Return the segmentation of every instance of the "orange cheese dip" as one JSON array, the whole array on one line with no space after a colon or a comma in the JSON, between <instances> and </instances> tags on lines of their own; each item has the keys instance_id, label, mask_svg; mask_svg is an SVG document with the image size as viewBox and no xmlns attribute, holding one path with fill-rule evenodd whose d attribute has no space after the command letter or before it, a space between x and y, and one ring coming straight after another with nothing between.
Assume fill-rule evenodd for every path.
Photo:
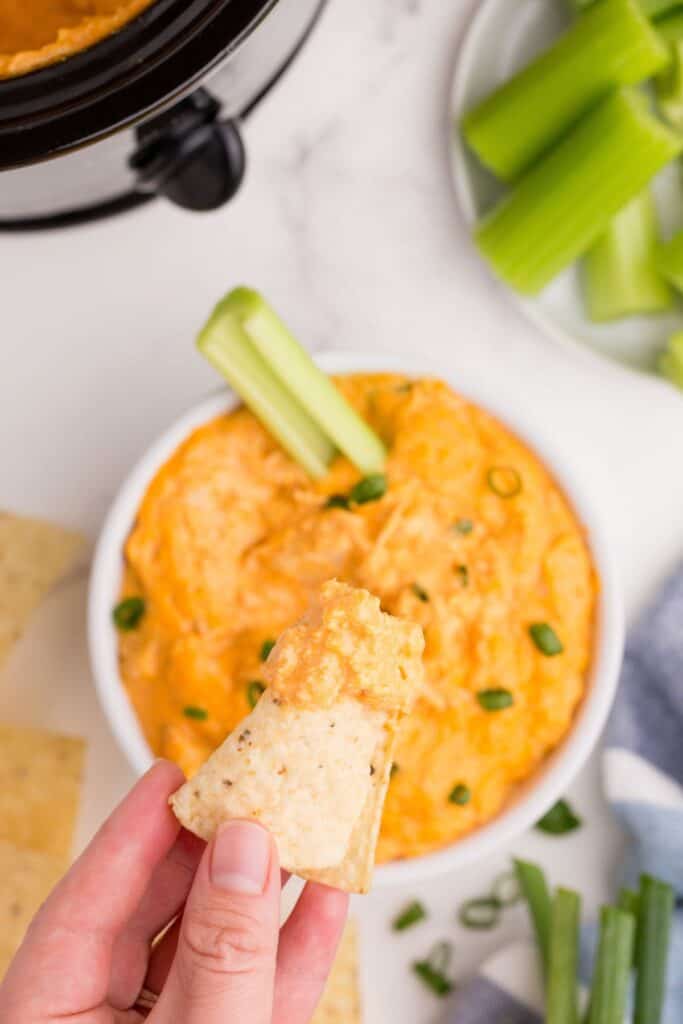
<instances>
[{"instance_id":1,"label":"orange cheese dip","mask_svg":"<svg viewBox=\"0 0 683 1024\"><path fill-rule=\"evenodd\" d=\"M583 694L591 655L597 582L582 528L554 480L532 452L489 415L435 380L408 381L395 375L359 375L336 379L340 390L388 444L386 495L350 509L326 506L328 496L348 493L359 475L345 458L338 458L323 481L311 481L244 407L196 430L157 473L144 498L127 546L123 596L142 595L146 610L139 627L120 636L121 674L154 753L175 760L190 776L249 711L272 642L302 615L324 581L336 578L375 593L384 610L423 627L425 688L403 726L380 836L378 860L415 856L440 848L491 819L566 734ZM535 646L529 626L547 622L562 643L562 653L549 657ZM507 690L513 704L497 712L482 707L482 691ZM465 806L448 801L456 785L466 786L470 796Z\"/></svg>"},{"instance_id":2,"label":"orange cheese dip","mask_svg":"<svg viewBox=\"0 0 683 1024\"><path fill-rule=\"evenodd\" d=\"M154 0L0 0L0 78L20 75L66 58L92 45L116 31L151 4Z\"/></svg>"}]
</instances>

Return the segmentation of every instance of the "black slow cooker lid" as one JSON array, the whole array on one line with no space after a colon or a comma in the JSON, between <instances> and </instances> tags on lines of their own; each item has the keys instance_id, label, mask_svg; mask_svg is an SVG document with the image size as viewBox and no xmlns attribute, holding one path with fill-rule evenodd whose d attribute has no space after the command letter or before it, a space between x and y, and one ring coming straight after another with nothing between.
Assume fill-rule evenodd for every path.
<instances>
[{"instance_id":1,"label":"black slow cooker lid","mask_svg":"<svg viewBox=\"0 0 683 1024\"><path fill-rule=\"evenodd\" d=\"M0 81L0 171L52 157L105 136L148 115L182 95L218 63L228 56L271 10L279 0L159 0L120 30L97 44L57 64L18 77Z\"/></svg>"}]
</instances>

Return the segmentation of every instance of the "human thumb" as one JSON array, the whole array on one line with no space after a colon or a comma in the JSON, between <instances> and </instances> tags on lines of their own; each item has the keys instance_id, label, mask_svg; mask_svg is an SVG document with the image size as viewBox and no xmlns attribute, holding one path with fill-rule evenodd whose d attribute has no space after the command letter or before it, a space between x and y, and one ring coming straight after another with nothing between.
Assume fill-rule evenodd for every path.
<instances>
[{"instance_id":1,"label":"human thumb","mask_svg":"<svg viewBox=\"0 0 683 1024\"><path fill-rule=\"evenodd\" d=\"M274 981L279 930L280 873L275 842L262 826L250 821L233 821L223 826L205 852L185 908L176 955L168 979L153 1015L154 1024L229 1024L246 1021L252 1024L271 1024Z\"/></svg>"}]
</instances>

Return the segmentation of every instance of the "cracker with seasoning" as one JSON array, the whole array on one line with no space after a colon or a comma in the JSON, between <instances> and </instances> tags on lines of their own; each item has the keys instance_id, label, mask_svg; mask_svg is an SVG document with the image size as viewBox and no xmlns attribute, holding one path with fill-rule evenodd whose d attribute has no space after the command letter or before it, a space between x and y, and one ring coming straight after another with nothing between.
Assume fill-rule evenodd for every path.
<instances>
[{"instance_id":1,"label":"cracker with seasoning","mask_svg":"<svg viewBox=\"0 0 683 1024\"><path fill-rule=\"evenodd\" d=\"M424 642L420 627L383 613L378 599L367 591L329 580L307 613L281 636L263 668L267 688L255 708L191 780L171 798L172 807L183 826L208 841L223 822L237 817L261 821L275 836L282 866L294 874L352 892L367 892L370 886L378 834L400 720L410 711L423 680L422 657Z\"/></svg>"}]
</instances>

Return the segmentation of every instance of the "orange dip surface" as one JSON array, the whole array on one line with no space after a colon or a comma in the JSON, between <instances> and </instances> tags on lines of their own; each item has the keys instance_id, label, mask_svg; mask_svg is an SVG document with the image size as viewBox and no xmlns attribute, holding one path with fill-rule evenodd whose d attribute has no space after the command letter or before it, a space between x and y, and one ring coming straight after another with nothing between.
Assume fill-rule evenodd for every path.
<instances>
[{"instance_id":1,"label":"orange dip surface","mask_svg":"<svg viewBox=\"0 0 683 1024\"><path fill-rule=\"evenodd\" d=\"M386 804L378 853L380 862L436 850L490 820L566 734L583 694L592 651L597 582L583 530L562 493L536 456L492 417L435 380L410 381L396 375L358 375L336 379L337 386L388 445L387 493L380 499L346 509L325 507L328 496L350 491L359 473L340 456L322 481L311 481L245 408L221 416L192 433L156 475L145 496L127 546L123 595L144 597L145 613L136 629L120 634L120 667L125 684L153 752L176 761L190 776L246 715L264 677L264 658L281 632L300 618L324 581L335 578L375 593L385 611L420 625L425 635L425 688L403 726ZM537 648L528 631L533 623L548 623L559 637L564 651L549 657ZM514 703L502 710L487 710L480 701L481 691L507 689ZM463 805L448 800L457 785L468 788L470 801ZM310 680L316 653L311 650L306 669Z\"/></svg>"},{"instance_id":2,"label":"orange dip surface","mask_svg":"<svg viewBox=\"0 0 683 1024\"><path fill-rule=\"evenodd\" d=\"M20 75L66 58L90 46L116 31L150 5L154 0L0 0L0 78Z\"/></svg>"}]
</instances>

